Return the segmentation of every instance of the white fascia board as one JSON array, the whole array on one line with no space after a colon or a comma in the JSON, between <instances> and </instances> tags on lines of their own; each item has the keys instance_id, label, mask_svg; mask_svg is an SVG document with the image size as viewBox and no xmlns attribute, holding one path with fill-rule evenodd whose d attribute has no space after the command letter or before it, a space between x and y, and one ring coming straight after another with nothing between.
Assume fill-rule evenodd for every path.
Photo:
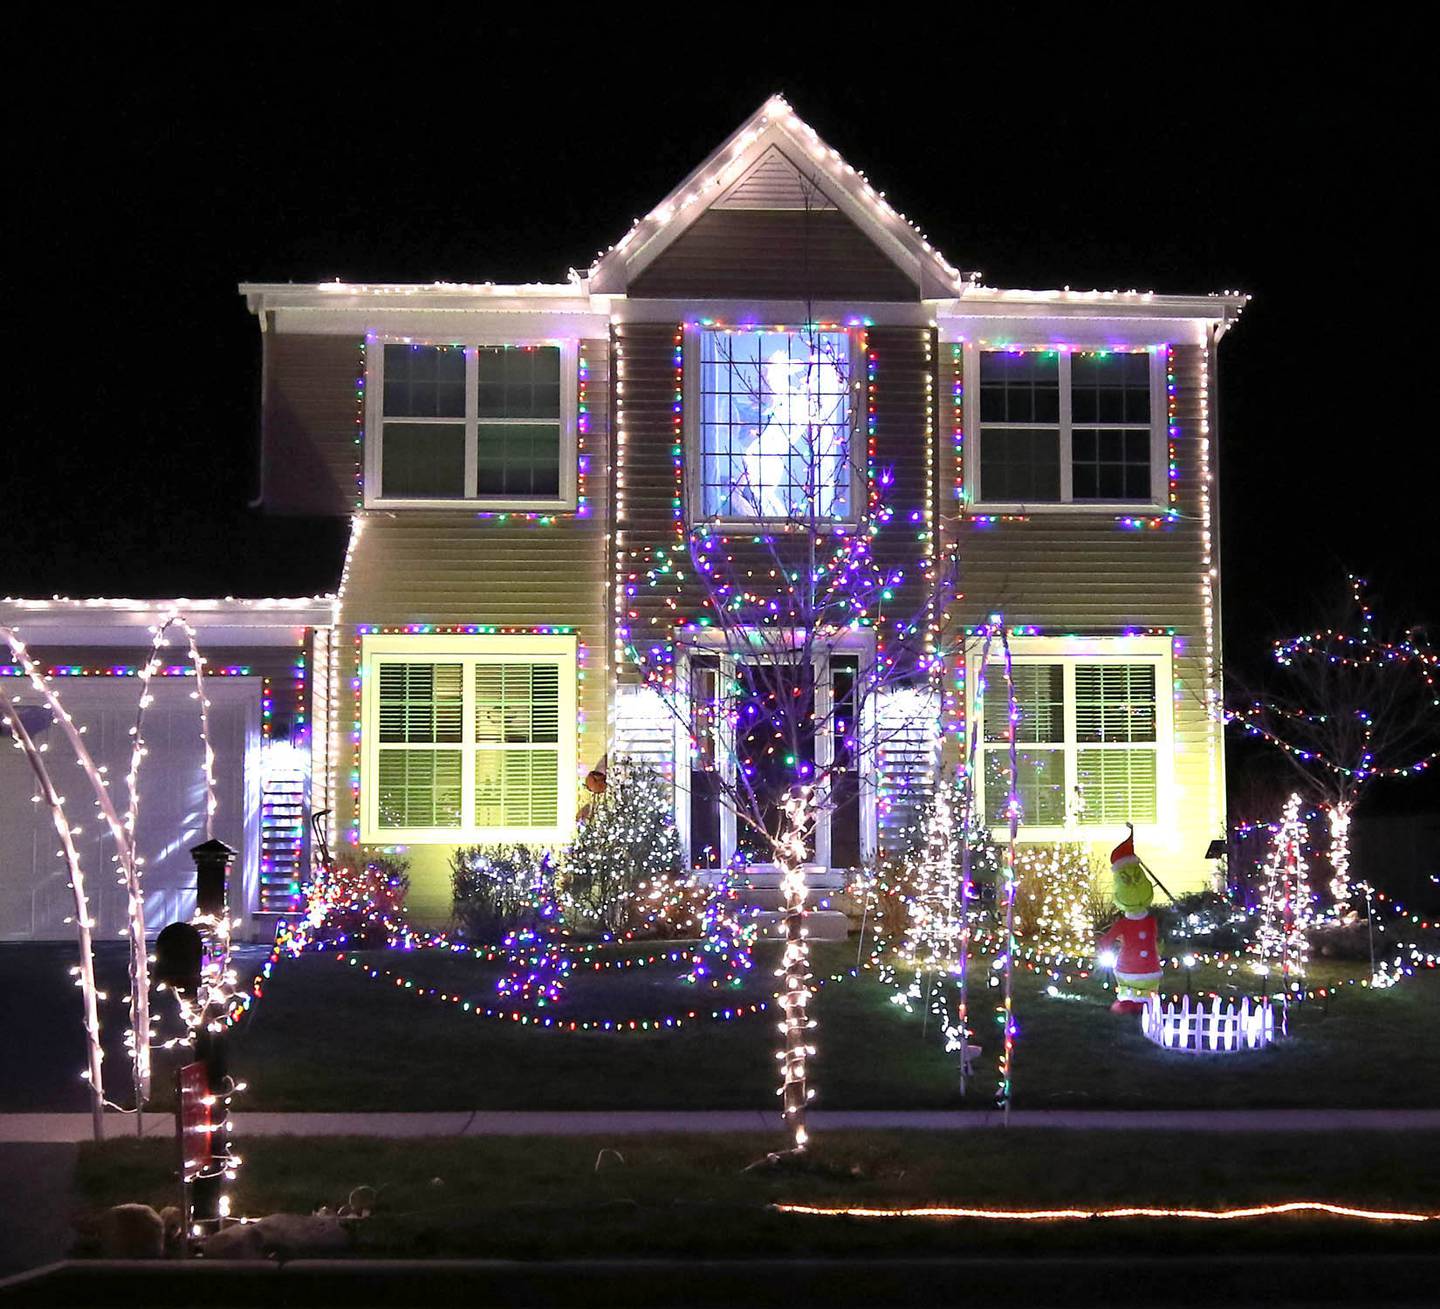
<instances>
[{"instance_id":1,"label":"white fascia board","mask_svg":"<svg viewBox=\"0 0 1440 1309\"><path fill-rule=\"evenodd\" d=\"M513 285L435 282L423 283L357 284L338 281L309 284L285 283L242 283L237 287L253 313L289 308L325 306L351 307L381 304L442 306L494 304L498 307L510 301L556 304L574 309L589 307L590 299L585 283L578 280L561 284L540 283Z\"/></svg>"},{"instance_id":2,"label":"white fascia board","mask_svg":"<svg viewBox=\"0 0 1440 1309\"><path fill-rule=\"evenodd\" d=\"M1169 343L1204 344L1212 327L1226 328L1237 320L1249 298L1241 295L1179 296L1132 292L1010 292L984 288L933 307L942 340L1093 345L1155 345Z\"/></svg>"},{"instance_id":3,"label":"white fascia board","mask_svg":"<svg viewBox=\"0 0 1440 1309\"><path fill-rule=\"evenodd\" d=\"M273 311L269 329L285 334L363 336L442 343L531 338L558 339L598 339L608 335L609 314L603 309L573 310L541 308L532 305L500 306L483 304L440 308L431 306L295 307Z\"/></svg>"},{"instance_id":4,"label":"white fascia board","mask_svg":"<svg viewBox=\"0 0 1440 1309\"><path fill-rule=\"evenodd\" d=\"M144 642L142 634L176 613L188 619L198 634L202 649L207 645L292 646L302 644L307 629L332 626L336 620L335 601L331 595L298 599L178 599L161 601L101 598L6 599L0 600L0 626L12 627L25 642L37 645L130 645ZM172 640L183 640L183 635L175 630Z\"/></svg>"},{"instance_id":5,"label":"white fascia board","mask_svg":"<svg viewBox=\"0 0 1440 1309\"><path fill-rule=\"evenodd\" d=\"M806 301L702 299L629 299L617 296L610 300L610 320L617 323L696 323L708 319L721 326L792 327L802 325L812 316L815 322L859 326L869 325L935 327L937 322L933 306L917 301Z\"/></svg>"}]
</instances>

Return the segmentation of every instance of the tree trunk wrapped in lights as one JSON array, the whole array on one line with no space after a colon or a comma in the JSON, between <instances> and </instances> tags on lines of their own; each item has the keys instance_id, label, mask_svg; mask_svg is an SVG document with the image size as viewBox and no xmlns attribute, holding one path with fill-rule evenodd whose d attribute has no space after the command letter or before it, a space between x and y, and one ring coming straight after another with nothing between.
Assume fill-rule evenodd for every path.
<instances>
[{"instance_id":1,"label":"tree trunk wrapped in lights","mask_svg":"<svg viewBox=\"0 0 1440 1309\"><path fill-rule=\"evenodd\" d=\"M804 908L808 892L805 876L806 833L810 812L809 787L795 787L784 806L784 829L775 844L775 860L782 873L781 886L785 903L785 946L777 976L781 979L779 997L783 1018L780 1028L784 1042L779 1057L782 1072L780 1089L785 1123L792 1133L795 1151L803 1151L808 1143L807 1106L813 1094L808 1085L807 1061L814 1053L809 1034L814 1025L807 1008L812 995L809 948L804 920Z\"/></svg>"},{"instance_id":2,"label":"tree trunk wrapped in lights","mask_svg":"<svg viewBox=\"0 0 1440 1309\"><path fill-rule=\"evenodd\" d=\"M809 316L796 330L696 326L697 358L686 361L683 324L668 345L675 386L668 418L682 444L687 391L700 399L700 458L692 490L700 496L699 512L687 513L682 460L675 460L674 538L641 542L623 513L617 527L616 641L689 744L676 769L692 777L680 796L701 795L733 824L737 857L775 864L783 894L785 957L780 968L785 1112L800 1148L814 1020L808 1012L805 866L817 854L823 823L875 785L886 741L939 727L934 685L954 564L937 552L933 485L896 486L895 470L881 464L874 439L876 394L885 382L866 328L818 323ZM623 327L617 330L617 367L622 383L636 355ZM930 338L922 338L906 368L933 362ZM725 449L707 456L706 434L713 426ZM621 393L617 424L627 424L632 392ZM687 387L684 374L693 361L703 385ZM881 725L880 703L897 707Z\"/></svg>"}]
</instances>

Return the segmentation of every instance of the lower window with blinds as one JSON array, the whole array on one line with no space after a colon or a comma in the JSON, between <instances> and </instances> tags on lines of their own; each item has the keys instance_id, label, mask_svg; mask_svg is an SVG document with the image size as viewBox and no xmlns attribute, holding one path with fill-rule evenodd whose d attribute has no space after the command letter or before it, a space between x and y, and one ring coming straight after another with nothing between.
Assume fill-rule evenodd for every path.
<instances>
[{"instance_id":1,"label":"lower window with blinds","mask_svg":"<svg viewBox=\"0 0 1440 1309\"><path fill-rule=\"evenodd\" d=\"M362 839L373 843L564 840L572 824L576 750L575 643L572 637L447 637L397 636L364 637L362 649L363 708Z\"/></svg>"},{"instance_id":2,"label":"lower window with blinds","mask_svg":"<svg viewBox=\"0 0 1440 1309\"><path fill-rule=\"evenodd\" d=\"M1016 656L1013 663L1015 709L1015 773L1012 785L1009 733L1009 693L1004 665L994 661L984 671L982 754L979 781L983 811L993 829L1005 828L1013 804L1021 827L1028 831L1158 823L1163 766L1161 737L1168 705L1160 696L1163 659L1156 657L1139 660Z\"/></svg>"}]
</instances>

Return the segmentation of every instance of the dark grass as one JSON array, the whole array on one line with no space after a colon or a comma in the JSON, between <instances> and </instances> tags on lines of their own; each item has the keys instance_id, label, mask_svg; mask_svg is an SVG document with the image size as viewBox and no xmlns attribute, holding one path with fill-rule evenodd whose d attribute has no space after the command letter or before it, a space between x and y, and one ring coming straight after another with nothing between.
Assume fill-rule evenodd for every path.
<instances>
[{"instance_id":1,"label":"dark grass","mask_svg":"<svg viewBox=\"0 0 1440 1309\"><path fill-rule=\"evenodd\" d=\"M341 1205L356 1184L378 1188L377 1212L357 1229L356 1254L401 1256L564 1258L692 1254L698 1256L960 1254L988 1251L1102 1252L1147 1247L1158 1251L1423 1250L1434 1247L1434 1226L1286 1217L1223 1224L1122 1219L1037 1224L921 1219L875 1221L780 1214L767 1207L775 1202L884 1206L945 1204L1002 1207L1141 1205L1223 1207L1301 1199L1426 1211L1440 1207L1431 1162L1440 1155L1440 1133L1360 1135L994 1131L960 1133L902 1132L831 1133L817 1139L812 1167L802 1171L744 1171L778 1141L762 1135L541 1138L259 1138L241 1145L246 1160L234 1193L236 1212L252 1215ZM169 1142L119 1140L81 1148L75 1181L81 1233L91 1229L95 1211L119 1202L173 1203L173 1150ZM597 1154L608 1147L623 1157L596 1168Z\"/></svg>"},{"instance_id":2,"label":"dark grass","mask_svg":"<svg viewBox=\"0 0 1440 1309\"><path fill-rule=\"evenodd\" d=\"M473 1015L386 982L376 982L331 955L282 961L260 1004L234 1036L234 1065L250 1087L237 1107L251 1110L644 1109L766 1108L774 1104L774 1013L649 1035L578 1034L539 1030ZM1096 981L1070 982L1059 999L1044 995L1042 981L1024 973L1016 986L1020 1039L1015 1053L1014 1102L1017 1109L1071 1108L1440 1107L1440 975L1427 972L1383 993L1345 985L1332 1000L1310 1002L1292 1011L1292 1038L1276 1049L1222 1057L1199 1057L1158 1050L1140 1035L1137 1019L1108 1013L1109 993ZM812 1065L817 1107L831 1109L988 1108L994 1097L997 989L985 987L990 961L981 958L974 968L973 1021L984 1049L969 1095L961 1100L953 1058L945 1055L935 1025L890 1003L891 992L867 972L824 986L815 1002L817 1056ZM677 967L578 978L552 1012L557 1017L645 1017L769 998L777 946L766 946L744 990L703 997L675 980ZM375 953L365 961L476 999L491 998L496 970L432 952ZM816 947L817 974L841 973L854 963L854 944ZM1354 967L1319 963L1311 973L1317 983L1355 975ZM1234 986L1234 981L1197 969L1195 986ZM156 1108L165 1105L168 1076L160 1075Z\"/></svg>"}]
</instances>

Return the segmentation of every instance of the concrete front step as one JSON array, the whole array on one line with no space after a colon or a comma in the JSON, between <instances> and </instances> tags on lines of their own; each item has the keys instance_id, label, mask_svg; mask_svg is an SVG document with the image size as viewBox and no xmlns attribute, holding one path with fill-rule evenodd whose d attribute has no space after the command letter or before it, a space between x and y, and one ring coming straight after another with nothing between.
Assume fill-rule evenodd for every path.
<instances>
[{"instance_id":1,"label":"concrete front step","mask_svg":"<svg viewBox=\"0 0 1440 1309\"><path fill-rule=\"evenodd\" d=\"M803 913L803 923L809 941L842 941L847 938L849 930L849 918L843 913L831 910L814 910ZM755 915L754 921L758 924L759 936L766 939L782 939L786 936L785 914L774 911L761 911Z\"/></svg>"},{"instance_id":2,"label":"concrete front step","mask_svg":"<svg viewBox=\"0 0 1440 1309\"><path fill-rule=\"evenodd\" d=\"M737 890L748 887L769 889L781 887L784 875L774 865L751 865L743 871L736 881ZM805 884L812 890L843 890L847 877L843 870L835 870L813 865L805 869Z\"/></svg>"},{"instance_id":3,"label":"concrete front step","mask_svg":"<svg viewBox=\"0 0 1440 1309\"><path fill-rule=\"evenodd\" d=\"M743 905L764 911L783 910L786 902L785 892L778 887L738 886L736 890L739 902ZM825 908L826 901L839 892L831 889L810 887L806 900L807 911Z\"/></svg>"}]
</instances>

